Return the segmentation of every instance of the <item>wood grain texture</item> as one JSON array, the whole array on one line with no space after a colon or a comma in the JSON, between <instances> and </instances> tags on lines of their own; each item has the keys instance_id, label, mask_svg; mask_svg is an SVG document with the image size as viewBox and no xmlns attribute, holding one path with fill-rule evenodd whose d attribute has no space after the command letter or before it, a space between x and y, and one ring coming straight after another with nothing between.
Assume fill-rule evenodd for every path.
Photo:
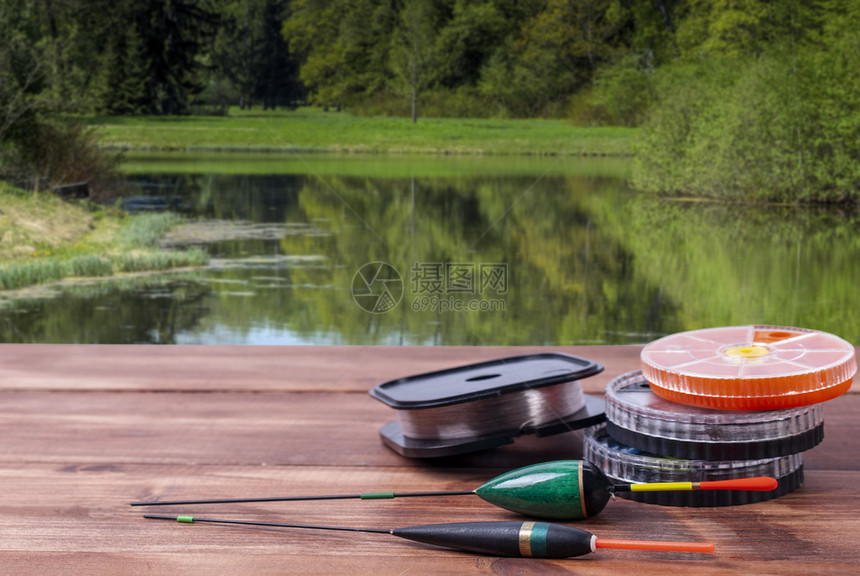
<instances>
[{"instance_id":1,"label":"wood grain texture","mask_svg":"<svg viewBox=\"0 0 860 576\"><path fill-rule=\"evenodd\" d=\"M182 525L141 519L144 509L127 506L137 500L336 493L386 490L409 491L472 489L503 470L540 461L582 457L580 432L540 439L527 437L495 450L432 461L408 460L386 449L378 439L378 428L396 416L389 408L366 395L374 385L393 378L547 348L458 348L2 345L0 353L0 572L11 574L165 574L178 571L213 574L623 574L651 575L685 571L696 574L849 574L857 571L860 491L858 452L860 401L856 383L848 393L825 405L825 441L805 455L805 483L799 490L770 502L732 508L702 509L659 507L621 500L610 502L599 517L576 524L604 537L714 541L718 549L714 556L601 550L586 558L552 561L485 557L443 550L381 535ZM437 522L512 519L516 517L470 496L423 500L269 503L149 510L153 512L385 528ZM639 346L553 348L604 363L605 372L582 382L585 392L600 395L610 378L638 367Z\"/></svg>"}]
</instances>

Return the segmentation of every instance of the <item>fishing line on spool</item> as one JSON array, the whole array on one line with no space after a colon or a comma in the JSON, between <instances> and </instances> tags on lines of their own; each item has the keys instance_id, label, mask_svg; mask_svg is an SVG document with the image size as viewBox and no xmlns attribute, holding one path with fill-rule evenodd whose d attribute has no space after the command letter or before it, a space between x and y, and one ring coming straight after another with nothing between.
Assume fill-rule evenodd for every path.
<instances>
[{"instance_id":1,"label":"fishing line on spool","mask_svg":"<svg viewBox=\"0 0 860 576\"><path fill-rule=\"evenodd\" d=\"M453 439L470 438L505 431L518 430L525 433L529 430L561 419L582 409L586 404L579 382L569 382L541 389L525 389L510 394L438 408L405 411L400 414L400 422L405 436L421 439Z\"/></svg>"},{"instance_id":2,"label":"fishing line on spool","mask_svg":"<svg viewBox=\"0 0 860 576\"><path fill-rule=\"evenodd\" d=\"M395 409L399 420L384 425L380 432L383 443L404 456L425 457L446 456L508 444L523 433L544 436L570 431L604 421L603 401L583 394L578 380L602 372L604 366L586 359L560 353L543 353L517 356L397 379L378 385L370 392L371 396Z\"/></svg>"},{"instance_id":3,"label":"fishing line on spool","mask_svg":"<svg viewBox=\"0 0 860 576\"><path fill-rule=\"evenodd\" d=\"M610 382L605 394L607 430L612 437L621 443L643 451L668 457L710 460L748 460L790 455L811 449L822 441L824 434L823 406L819 404L771 411L729 411L688 406L668 401L654 393L641 371L637 370L620 375Z\"/></svg>"},{"instance_id":4,"label":"fishing line on spool","mask_svg":"<svg viewBox=\"0 0 860 576\"><path fill-rule=\"evenodd\" d=\"M630 483L675 482L696 482L717 481L759 476L767 476L777 479L777 489L771 491L683 492L651 492L619 493L620 497L653 504L689 507L715 507L739 505L764 501L779 497L792 491L803 483L803 460L801 454L753 460L720 461L690 460L664 457L644 452L621 443L609 435L604 424L586 429L584 433L584 460L600 468L611 481Z\"/></svg>"}]
</instances>

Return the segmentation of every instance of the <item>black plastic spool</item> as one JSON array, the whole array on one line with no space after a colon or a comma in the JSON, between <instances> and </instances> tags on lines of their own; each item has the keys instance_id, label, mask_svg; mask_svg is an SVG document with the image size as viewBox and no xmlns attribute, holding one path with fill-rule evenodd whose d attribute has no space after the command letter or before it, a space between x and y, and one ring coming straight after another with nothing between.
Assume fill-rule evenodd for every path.
<instances>
[{"instance_id":1,"label":"black plastic spool","mask_svg":"<svg viewBox=\"0 0 860 576\"><path fill-rule=\"evenodd\" d=\"M708 461L665 458L644 452L619 442L608 434L605 425L599 425L585 430L584 460L601 469L610 480L616 483L665 482L695 482L730 479L764 475L774 477L779 485L771 491L719 490L648 492L618 492L619 497L645 503L669 506L688 507L719 507L749 504L771 500L791 492L802 485L804 477L802 455L796 454L767 459L712 462Z\"/></svg>"},{"instance_id":2,"label":"black plastic spool","mask_svg":"<svg viewBox=\"0 0 860 576\"><path fill-rule=\"evenodd\" d=\"M590 360L562 353L538 353L505 358L401 378L377 385L370 393L372 397L397 410L400 417L410 417L404 412L428 410L453 406L479 408L481 403L489 399L507 398L514 404L519 393L542 389L579 380L602 372L604 366ZM544 437L591 426L605 421L604 404L602 399L583 394L584 406L573 414L560 414L557 419L538 425L524 424L458 438L413 438L405 435L400 421L389 422L380 429L381 440L387 446L402 456L424 458L449 456L512 444L517 437L527 434Z\"/></svg>"},{"instance_id":3,"label":"black plastic spool","mask_svg":"<svg viewBox=\"0 0 860 576\"><path fill-rule=\"evenodd\" d=\"M740 412L694 407L677 404L661 398L654 393L641 371L637 370L618 376L608 385L606 399L607 433L620 443L648 453L669 457L693 460L722 461L756 460L797 454L813 448L824 439L824 424L819 405L755 413L747 411ZM724 437L730 426L740 424L747 426L747 433L752 429L761 430L760 436L766 436L766 424L780 418L807 421L796 434L753 440L747 435L744 439L732 441ZM678 430L657 432L661 427L661 420L672 421L674 426L681 429L683 421L700 424L717 417L717 423L708 423L712 435L721 438L702 441L676 437L682 435ZM622 422L618 412L625 413L627 422Z\"/></svg>"}]
</instances>

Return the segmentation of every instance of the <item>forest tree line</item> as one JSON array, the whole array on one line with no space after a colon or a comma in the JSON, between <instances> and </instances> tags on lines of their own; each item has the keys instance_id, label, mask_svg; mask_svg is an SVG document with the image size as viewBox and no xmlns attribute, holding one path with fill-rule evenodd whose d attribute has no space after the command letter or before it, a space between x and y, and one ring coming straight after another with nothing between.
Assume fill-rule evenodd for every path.
<instances>
[{"instance_id":1,"label":"forest tree line","mask_svg":"<svg viewBox=\"0 0 860 576\"><path fill-rule=\"evenodd\" d=\"M643 126L639 187L684 193L741 189L754 193L777 177L786 190L805 190L812 199L825 190L826 201L845 199L847 188L860 184L860 80L860 2L847 0L3 0L0 13L0 145L34 140L33 122L49 114L170 115L225 112L228 106L269 108L305 104L369 115L484 117L557 117L585 125ZM773 168L765 175L723 177L726 162L753 166L766 161ZM722 162L702 164L702 158L722 158Z\"/></svg>"},{"instance_id":2,"label":"forest tree line","mask_svg":"<svg viewBox=\"0 0 860 576\"><path fill-rule=\"evenodd\" d=\"M589 108L593 116L584 121L638 125L653 90L654 71L670 65L699 64L710 58L725 58L747 68L763 55L783 50L790 59L810 50L830 48L857 25L858 9L848 0L202 0L5 0L0 8L3 91L39 95L76 112L112 114L185 114L200 106L287 106L304 103L336 108L352 107L390 114L410 108L414 97L440 103L431 113L453 115L531 116L577 116L576 108Z\"/></svg>"}]
</instances>

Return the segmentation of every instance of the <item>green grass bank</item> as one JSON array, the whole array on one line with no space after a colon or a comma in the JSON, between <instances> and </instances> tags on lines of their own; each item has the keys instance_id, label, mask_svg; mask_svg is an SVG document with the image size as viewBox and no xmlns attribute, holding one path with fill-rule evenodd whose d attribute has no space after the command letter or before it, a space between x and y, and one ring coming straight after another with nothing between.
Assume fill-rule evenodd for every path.
<instances>
[{"instance_id":1,"label":"green grass bank","mask_svg":"<svg viewBox=\"0 0 860 576\"><path fill-rule=\"evenodd\" d=\"M409 118L389 117L357 117L345 112L326 111L314 108L267 111L231 108L227 116L156 117L152 116L84 118L85 122L97 130L100 144L113 149L181 151L288 151L358 153L477 154L520 155L572 155L625 156L630 154L637 129L615 127L578 127L562 120L524 120L425 118L413 124Z\"/></svg>"},{"instance_id":2,"label":"green grass bank","mask_svg":"<svg viewBox=\"0 0 860 576\"><path fill-rule=\"evenodd\" d=\"M178 216L170 214L152 214L129 216L117 210L85 204L67 202L48 194L32 194L0 182L0 290L11 290L73 278L113 276L133 272L164 270L173 268L204 265L209 257L203 250L166 251L159 247L160 240L169 229L181 221Z\"/></svg>"}]
</instances>

